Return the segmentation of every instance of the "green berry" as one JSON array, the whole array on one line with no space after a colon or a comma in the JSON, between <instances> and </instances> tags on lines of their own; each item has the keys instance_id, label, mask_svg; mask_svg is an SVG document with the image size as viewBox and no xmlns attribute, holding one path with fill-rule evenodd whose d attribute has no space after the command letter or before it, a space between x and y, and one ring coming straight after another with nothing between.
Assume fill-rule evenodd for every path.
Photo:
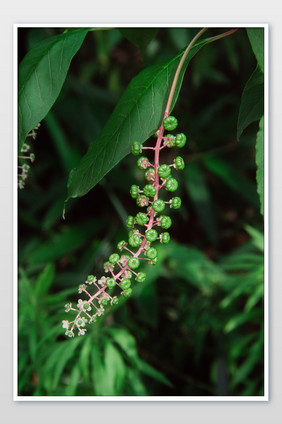
<instances>
[{"instance_id":1,"label":"green berry","mask_svg":"<svg viewBox=\"0 0 282 424\"><path fill-rule=\"evenodd\" d=\"M138 247L141 243L141 239L140 238L137 234L134 234L129 237L129 242L130 246L134 247Z\"/></svg>"},{"instance_id":2,"label":"green berry","mask_svg":"<svg viewBox=\"0 0 282 424\"><path fill-rule=\"evenodd\" d=\"M158 258L157 257L153 259L149 262L153 265L156 265L158 261Z\"/></svg>"},{"instance_id":3,"label":"green berry","mask_svg":"<svg viewBox=\"0 0 282 424\"><path fill-rule=\"evenodd\" d=\"M135 219L136 223L140 225L145 225L148 221L149 218L148 217L145 213L140 212L136 215Z\"/></svg>"},{"instance_id":4,"label":"green berry","mask_svg":"<svg viewBox=\"0 0 282 424\"><path fill-rule=\"evenodd\" d=\"M117 244L117 248L120 250L122 250L126 247L127 243L123 240L121 241Z\"/></svg>"},{"instance_id":5,"label":"green berry","mask_svg":"<svg viewBox=\"0 0 282 424\"><path fill-rule=\"evenodd\" d=\"M164 210L165 208L165 204L163 200L159 199L158 199L153 202L152 206L155 212L160 212Z\"/></svg>"},{"instance_id":6,"label":"green berry","mask_svg":"<svg viewBox=\"0 0 282 424\"><path fill-rule=\"evenodd\" d=\"M134 217L132 216L128 216L126 224L129 228L134 226Z\"/></svg>"},{"instance_id":7,"label":"green berry","mask_svg":"<svg viewBox=\"0 0 282 424\"><path fill-rule=\"evenodd\" d=\"M175 168L178 170L183 170L185 168L185 164L183 158L179 156L177 156L174 161L175 165Z\"/></svg>"},{"instance_id":8,"label":"green berry","mask_svg":"<svg viewBox=\"0 0 282 424\"><path fill-rule=\"evenodd\" d=\"M131 150L132 154L136 155L140 154L142 150L142 146L139 142L135 141L133 143L132 141Z\"/></svg>"},{"instance_id":9,"label":"green berry","mask_svg":"<svg viewBox=\"0 0 282 424\"><path fill-rule=\"evenodd\" d=\"M164 216L166 215L162 216L160 221L161 227L165 229L169 229L172 223L171 218L168 216Z\"/></svg>"},{"instance_id":10,"label":"green berry","mask_svg":"<svg viewBox=\"0 0 282 424\"><path fill-rule=\"evenodd\" d=\"M119 303L119 299L117 297L113 297L111 301L112 306L113 305L117 305Z\"/></svg>"},{"instance_id":11,"label":"green berry","mask_svg":"<svg viewBox=\"0 0 282 424\"><path fill-rule=\"evenodd\" d=\"M169 166L165 164L161 165L158 169L158 173L161 178L166 178L170 176L171 172L171 170Z\"/></svg>"},{"instance_id":12,"label":"green berry","mask_svg":"<svg viewBox=\"0 0 282 424\"><path fill-rule=\"evenodd\" d=\"M175 143L177 147L181 148L185 146L186 142L186 138L185 134L181 133L176 135Z\"/></svg>"},{"instance_id":13,"label":"green berry","mask_svg":"<svg viewBox=\"0 0 282 424\"><path fill-rule=\"evenodd\" d=\"M171 178L168 179L166 183L166 189L171 192L172 192L176 191L178 187L178 183L176 179L171 177Z\"/></svg>"},{"instance_id":14,"label":"green berry","mask_svg":"<svg viewBox=\"0 0 282 424\"><path fill-rule=\"evenodd\" d=\"M144 207L149 205L149 198L144 195L142 195L137 197L136 202L139 207Z\"/></svg>"},{"instance_id":15,"label":"green berry","mask_svg":"<svg viewBox=\"0 0 282 424\"><path fill-rule=\"evenodd\" d=\"M147 258L152 259L156 258L157 256L157 251L156 249L151 247L151 248L148 249L146 253Z\"/></svg>"},{"instance_id":16,"label":"green berry","mask_svg":"<svg viewBox=\"0 0 282 424\"><path fill-rule=\"evenodd\" d=\"M130 279L124 279L120 282L120 286L122 290L126 290L127 289L131 286L131 282Z\"/></svg>"},{"instance_id":17,"label":"green berry","mask_svg":"<svg viewBox=\"0 0 282 424\"><path fill-rule=\"evenodd\" d=\"M139 272L136 277L135 280L140 283L144 282L146 278L146 273L142 272Z\"/></svg>"},{"instance_id":18,"label":"green berry","mask_svg":"<svg viewBox=\"0 0 282 424\"><path fill-rule=\"evenodd\" d=\"M93 276L95 275L90 275L87 277L87 281L89 282L93 282L95 277Z\"/></svg>"},{"instance_id":19,"label":"green berry","mask_svg":"<svg viewBox=\"0 0 282 424\"><path fill-rule=\"evenodd\" d=\"M135 269L139 267L140 265L140 263L139 259L138 259L134 257L133 257L129 259L128 262L128 267L132 269Z\"/></svg>"},{"instance_id":20,"label":"green berry","mask_svg":"<svg viewBox=\"0 0 282 424\"><path fill-rule=\"evenodd\" d=\"M163 124L164 128L169 131L176 129L178 122L176 118L172 116L168 116L168 117L164 119Z\"/></svg>"},{"instance_id":21,"label":"green berry","mask_svg":"<svg viewBox=\"0 0 282 424\"><path fill-rule=\"evenodd\" d=\"M153 242L158 238L158 233L155 229L151 229L145 232L145 236L148 241Z\"/></svg>"},{"instance_id":22,"label":"green berry","mask_svg":"<svg viewBox=\"0 0 282 424\"><path fill-rule=\"evenodd\" d=\"M149 167L145 173L145 178L149 181L154 181L155 175L155 169L152 167L150 167L150 169Z\"/></svg>"},{"instance_id":23,"label":"green berry","mask_svg":"<svg viewBox=\"0 0 282 424\"><path fill-rule=\"evenodd\" d=\"M101 300L101 304L104 306L107 306L108 302L108 299L105 298Z\"/></svg>"},{"instance_id":24,"label":"green berry","mask_svg":"<svg viewBox=\"0 0 282 424\"><path fill-rule=\"evenodd\" d=\"M149 161L148 158L143 156L138 159L137 164L138 168L142 170L143 169L147 169L149 165Z\"/></svg>"},{"instance_id":25,"label":"green berry","mask_svg":"<svg viewBox=\"0 0 282 424\"><path fill-rule=\"evenodd\" d=\"M112 253L114 254L111 254L109 258L109 262L113 264L117 263L120 258L120 256L116 253Z\"/></svg>"},{"instance_id":26,"label":"green berry","mask_svg":"<svg viewBox=\"0 0 282 424\"><path fill-rule=\"evenodd\" d=\"M139 193L139 187L136 185L132 185L130 191L131 197L135 199L135 197L136 199Z\"/></svg>"},{"instance_id":27,"label":"green berry","mask_svg":"<svg viewBox=\"0 0 282 424\"><path fill-rule=\"evenodd\" d=\"M132 289L130 288L129 288L122 293L125 298L126 298L130 297L132 293Z\"/></svg>"},{"instance_id":28,"label":"green berry","mask_svg":"<svg viewBox=\"0 0 282 424\"><path fill-rule=\"evenodd\" d=\"M143 191L145 195L145 196L150 197L154 197L156 193L156 189L155 186L148 184L144 187Z\"/></svg>"},{"instance_id":29,"label":"green berry","mask_svg":"<svg viewBox=\"0 0 282 424\"><path fill-rule=\"evenodd\" d=\"M167 232L163 232L165 233L160 234L160 242L164 244L168 244L170 240L170 234Z\"/></svg>"},{"instance_id":30,"label":"green berry","mask_svg":"<svg viewBox=\"0 0 282 424\"><path fill-rule=\"evenodd\" d=\"M180 197L176 197L172 198L170 202L171 204L171 208L175 209L179 209L181 206L181 201Z\"/></svg>"},{"instance_id":31,"label":"green berry","mask_svg":"<svg viewBox=\"0 0 282 424\"><path fill-rule=\"evenodd\" d=\"M113 288L116 284L116 282L114 278L107 278L106 283L106 285L109 289Z\"/></svg>"}]
</instances>

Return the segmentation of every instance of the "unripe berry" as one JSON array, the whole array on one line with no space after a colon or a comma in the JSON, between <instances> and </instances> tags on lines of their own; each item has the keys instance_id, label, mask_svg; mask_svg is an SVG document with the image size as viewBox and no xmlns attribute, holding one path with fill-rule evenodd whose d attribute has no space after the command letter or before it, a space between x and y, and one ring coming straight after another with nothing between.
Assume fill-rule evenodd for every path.
<instances>
[{"instance_id":1,"label":"unripe berry","mask_svg":"<svg viewBox=\"0 0 282 424\"><path fill-rule=\"evenodd\" d=\"M107 306L108 302L108 299L105 298L101 300L101 304L104 306Z\"/></svg>"},{"instance_id":2,"label":"unripe berry","mask_svg":"<svg viewBox=\"0 0 282 424\"><path fill-rule=\"evenodd\" d=\"M139 169L147 169L149 166L149 161L147 157L142 156L142 157L139 158L137 162L137 165Z\"/></svg>"},{"instance_id":3,"label":"unripe berry","mask_svg":"<svg viewBox=\"0 0 282 424\"><path fill-rule=\"evenodd\" d=\"M135 280L139 283L141 283L145 281L146 277L146 273L142 272L139 272L136 277Z\"/></svg>"},{"instance_id":4,"label":"unripe berry","mask_svg":"<svg viewBox=\"0 0 282 424\"><path fill-rule=\"evenodd\" d=\"M150 167L150 169L149 167L145 173L145 178L149 181L154 181L155 176L155 172L154 168Z\"/></svg>"},{"instance_id":5,"label":"unripe berry","mask_svg":"<svg viewBox=\"0 0 282 424\"><path fill-rule=\"evenodd\" d=\"M149 218L148 217L145 213L140 212L136 215L135 219L136 223L140 225L145 225L148 221Z\"/></svg>"},{"instance_id":6,"label":"unripe berry","mask_svg":"<svg viewBox=\"0 0 282 424\"><path fill-rule=\"evenodd\" d=\"M158 233L155 229L151 229L145 232L145 236L148 241L153 242L158 238Z\"/></svg>"},{"instance_id":7,"label":"unripe berry","mask_svg":"<svg viewBox=\"0 0 282 424\"><path fill-rule=\"evenodd\" d=\"M132 185L130 191L131 197L135 199L139 194L139 187L136 185Z\"/></svg>"},{"instance_id":8,"label":"unripe berry","mask_svg":"<svg viewBox=\"0 0 282 424\"><path fill-rule=\"evenodd\" d=\"M179 209L181 206L181 201L180 197L175 197L171 199L170 202L171 208L175 209Z\"/></svg>"},{"instance_id":9,"label":"unripe berry","mask_svg":"<svg viewBox=\"0 0 282 424\"><path fill-rule=\"evenodd\" d=\"M143 191L144 193L147 197L154 197L156 193L156 189L155 186L148 184L144 187Z\"/></svg>"},{"instance_id":10,"label":"unripe berry","mask_svg":"<svg viewBox=\"0 0 282 424\"><path fill-rule=\"evenodd\" d=\"M142 150L142 146L139 142L135 141L133 143L132 141L131 150L132 154L136 155L140 154Z\"/></svg>"},{"instance_id":11,"label":"unripe berry","mask_svg":"<svg viewBox=\"0 0 282 424\"><path fill-rule=\"evenodd\" d=\"M116 282L114 278L107 278L106 283L106 285L109 289L113 288L116 284Z\"/></svg>"},{"instance_id":12,"label":"unripe berry","mask_svg":"<svg viewBox=\"0 0 282 424\"><path fill-rule=\"evenodd\" d=\"M178 187L178 183L177 180L171 177L171 178L168 179L166 183L166 190L171 191L169 192L173 192L176 191Z\"/></svg>"},{"instance_id":13,"label":"unripe berry","mask_svg":"<svg viewBox=\"0 0 282 424\"><path fill-rule=\"evenodd\" d=\"M169 166L165 164L161 165L158 169L158 173L161 178L165 178L169 177L170 173L171 175L171 170Z\"/></svg>"},{"instance_id":14,"label":"unripe berry","mask_svg":"<svg viewBox=\"0 0 282 424\"><path fill-rule=\"evenodd\" d=\"M129 288L123 292L122 291L122 295L126 298L130 297L132 293L132 289L130 288Z\"/></svg>"},{"instance_id":15,"label":"unripe berry","mask_svg":"<svg viewBox=\"0 0 282 424\"><path fill-rule=\"evenodd\" d=\"M178 156L174 159L175 167L178 170L183 170L185 168L185 164L183 158L179 156Z\"/></svg>"},{"instance_id":16,"label":"unripe berry","mask_svg":"<svg viewBox=\"0 0 282 424\"><path fill-rule=\"evenodd\" d=\"M186 138L185 134L181 133L179 134L177 134L176 137L175 143L177 147L181 148L185 146L186 142Z\"/></svg>"},{"instance_id":17,"label":"unripe berry","mask_svg":"<svg viewBox=\"0 0 282 424\"><path fill-rule=\"evenodd\" d=\"M156 258L153 259L149 261L150 264L155 265L157 264L158 260L157 256Z\"/></svg>"},{"instance_id":18,"label":"unripe berry","mask_svg":"<svg viewBox=\"0 0 282 424\"><path fill-rule=\"evenodd\" d=\"M140 263L139 259L138 259L134 257L133 257L129 259L128 262L128 267L132 269L135 269L139 267L140 265Z\"/></svg>"},{"instance_id":19,"label":"unripe berry","mask_svg":"<svg viewBox=\"0 0 282 424\"><path fill-rule=\"evenodd\" d=\"M112 306L113 305L117 305L119 303L119 299L117 297L113 297L111 301Z\"/></svg>"},{"instance_id":20,"label":"unripe berry","mask_svg":"<svg viewBox=\"0 0 282 424\"><path fill-rule=\"evenodd\" d=\"M113 264L117 263L120 258L120 256L116 253L112 254L111 254L109 258L109 262Z\"/></svg>"},{"instance_id":21,"label":"unripe berry","mask_svg":"<svg viewBox=\"0 0 282 424\"><path fill-rule=\"evenodd\" d=\"M120 282L120 286L122 290L126 290L127 289L131 286L131 282L130 279L124 279Z\"/></svg>"},{"instance_id":22,"label":"unripe berry","mask_svg":"<svg viewBox=\"0 0 282 424\"><path fill-rule=\"evenodd\" d=\"M166 130L171 131L175 129L177 127L178 123L178 122L176 118L172 116L169 116L165 118L163 122L163 125Z\"/></svg>"},{"instance_id":23,"label":"unripe berry","mask_svg":"<svg viewBox=\"0 0 282 424\"><path fill-rule=\"evenodd\" d=\"M134 223L134 217L132 216L128 216L126 224L128 228L129 226L129 228L132 227L133 227Z\"/></svg>"},{"instance_id":24,"label":"unripe berry","mask_svg":"<svg viewBox=\"0 0 282 424\"><path fill-rule=\"evenodd\" d=\"M165 216L165 215L161 217L160 221L161 227L165 229L169 229L172 223L171 218L169 216Z\"/></svg>"},{"instance_id":25,"label":"unripe berry","mask_svg":"<svg viewBox=\"0 0 282 424\"><path fill-rule=\"evenodd\" d=\"M129 242L130 246L134 247L138 247L141 243L141 239L140 238L137 234L134 234L129 237Z\"/></svg>"},{"instance_id":26,"label":"unripe berry","mask_svg":"<svg viewBox=\"0 0 282 424\"><path fill-rule=\"evenodd\" d=\"M94 281L95 278L94 275L89 275L87 278L87 282L89 282L89 283Z\"/></svg>"},{"instance_id":27,"label":"unripe berry","mask_svg":"<svg viewBox=\"0 0 282 424\"><path fill-rule=\"evenodd\" d=\"M165 208L165 204L163 200L159 199L158 199L153 202L152 206L155 212L160 212L164 210Z\"/></svg>"},{"instance_id":28,"label":"unripe berry","mask_svg":"<svg viewBox=\"0 0 282 424\"><path fill-rule=\"evenodd\" d=\"M164 244L168 244L170 240L170 234L167 232L163 232L165 233L160 234L160 242Z\"/></svg>"},{"instance_id":29,"label":"unripe berry","mask_svg":"<svg viewBox=\"0 0 282 424\"><path fill-rule=\"evenodd\" d=\"M157 251L156 249L151 247L151 248L148 249L146 253L147 258L152 259L156 258L157 256Z\"/></svg>"},{"instance_id":30,"label":"unripe berry","mask_svg":"<svg viewBox=\"0 0 282 424\"><path fill-rule=\"evenodd\" d=\"M126 247L127 243L123 240L121 241L117 244L117 248L120 250L122 250Z\"/></svg>"},{"instance_id":31,"label":"unripe berry","mask_svg":"<svg viewBox=\"0 0 282 424\"><path fill-rule=\"evenodd\" d=\"M139 207L144 207L149 205L149 198L144 195L142 195L137 197L136 202Z\"/></svg>"}]
</instances>

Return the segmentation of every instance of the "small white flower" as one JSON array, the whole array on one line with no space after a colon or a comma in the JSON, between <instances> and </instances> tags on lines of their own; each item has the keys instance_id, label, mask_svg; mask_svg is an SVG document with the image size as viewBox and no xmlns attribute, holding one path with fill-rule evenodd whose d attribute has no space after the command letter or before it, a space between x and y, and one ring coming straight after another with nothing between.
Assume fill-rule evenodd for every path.
<instances>
[{"instance_id":1,"label":"small white flower","mask_svg":"<svg viewBox=\"0 0 282 424\"><path fill-rule=\"evenodd\" d=\"M97 280L97 278L93 276L90 277L92 277L91 280L88 280L88 278L85 282L85 284L86 284L90 285L95 283Z\"/></svg>"},{"instance_id":2,"label":"small white flower","mask_svg":"<svg viewBox=\"0 0 282 424\"><path fill-rule=\"evenodd\" d=\"M70 324L68 320L63 320L62 323L62 327L66 329L68 329Z\"/></svg>"},{"instance_id":3,"label":"small white flower","mask_svg":"<svg viewBox=\"0 0 282 424\"><path fill-rule=\"evenodd\" d=\"M65 336L66 335L69 337L74 337L74 334L72 330L68 330L65 332Z\"/></svg>"},{"instance_id":4,"label":"small white flower","mask_svg":"<svg viewBox=\"0 0 282 424\"><path fill-rule=\"evenodd\" d=\"M81 284L78 289L78 293L80 294L86 289L86 285L85 284Z\"/></svg>"},{"instance_id":5,"label":"small white flower","mask_svg":"<svg viewBox=\"0 0 282 424\"><path fill-rule=\"evenodd\" d=\"M72 303L69 303L65 305L65 312L69 312L72 307Z\"/></svg>"},{"instance_id":6,"label":"small white flower","mask_svg":"<svg viewBox=\"0 0 282 424\"><path fill-rule=\"evenodd\" d=\"M85 327L85 324L89 321L84 317L79 317L78 319L77 317L76 324L79 327Z\"/></svg>"},{"instance_id":7,"label":"small white flower","mask_svg":"<svg viewBox=\"0 0 282 424\"><path fill-rule=\"evenodd\" d=\"M122 255L119 261L120 263L123 267L127 264L129 257L126 255Z\"/></svg>"},{"instance_id":8,"label":"small white flower","mask_svg":"<svg viewBox=\"0 0 282 424\"><path fill-rule=\"evenodd\" d=\"M91 307L89 302L85 301L84 302L81 298L80 300L79 298L77 306L80 310L85 311L91 311Z\"/></svg>"},{"instance_id":9,"label":"small white flower","mask_svg":"<svg viewBox=\"0 0 282 424\"><path fill-rule=\"evenodd\" d=\"M102 278L98 280L98 284L102 286L104 286L106 282L106 277L104 276L102 277L100 277Z\"/></svg>"},{"instance_id":10,"label":"small white flower","mask_svg":"<svg viewBox=\"0 0 282 424\"><path fill-rule=\"evenodd\" d=\"M80 329L78 333L78 336L83 335L85 335L85 332L88 330L84 329Z\"/></svg>"}]
</instances>

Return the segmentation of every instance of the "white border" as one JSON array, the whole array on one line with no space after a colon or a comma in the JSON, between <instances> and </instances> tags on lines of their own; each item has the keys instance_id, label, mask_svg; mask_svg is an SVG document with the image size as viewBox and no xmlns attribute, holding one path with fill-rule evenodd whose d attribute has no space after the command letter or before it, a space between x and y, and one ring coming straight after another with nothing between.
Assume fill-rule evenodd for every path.
<instances>
[{"instance_id":1,"label":"white border","mask_svg":"<svg viewBox=\"0 0 282 424\"><path fill-rule=\"evenodd\" d=\"M17 111L17 94L18 90L17 81L17 51L18 47L17 38L17 34L18 28L33 27L49 27L58 28L77 27L81 28L86 27L113 27L113 24L101 24L93 25L93 22L88 24L79 24L75 23L71 24L46 23L42 24L13 24L13 117L14 121L13 144L13 319L14 323L13 330L13 400L27 402L49 401L62 402L69 401L73 402L88 401L112 401L117 402L124 401L137 402L142 401L153 402L157 401L168 402L174 401L196 402L200 401L205 402L265 402L269 400L269 25L259 23L233 24L216 24L212 23L188 24L158 24L118 24L117 27L187 27L200 28L204 27L215 28L237 28L264 27L264 73L265 77L264 94L265 107L264 116L264 217L265 221L264 228L265 232L264 239L264 329L264 396L17 396L18 387L17 383L18 377L18 360L17 355L18 345L17 341L18 331L17 321L18 313L17 303L18 271L18 238L17 213L18 209L17 194L17 124L18 120Z\"/></svg>"}]
</instances>

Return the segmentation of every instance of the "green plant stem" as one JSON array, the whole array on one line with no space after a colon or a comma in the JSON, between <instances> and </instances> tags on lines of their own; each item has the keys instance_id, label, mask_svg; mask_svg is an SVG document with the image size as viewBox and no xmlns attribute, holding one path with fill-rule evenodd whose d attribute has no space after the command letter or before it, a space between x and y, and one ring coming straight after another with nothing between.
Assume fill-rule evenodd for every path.
<instances>
[{"instance_id":1,"label":"green plant stem","mask_svg":"<svg viewBox=\"0 0 282 424\"><path fill-rule=\"evenodd\" d=\"M199 31L189 44L183 54L176 70L175 74L171 88L166 107L164 115L164 118L168 116L169 114L172 101L177 83L181 69L188 54L194 44L208 28L203 28L203 29Z\"/></svg>"}]
</instances>

